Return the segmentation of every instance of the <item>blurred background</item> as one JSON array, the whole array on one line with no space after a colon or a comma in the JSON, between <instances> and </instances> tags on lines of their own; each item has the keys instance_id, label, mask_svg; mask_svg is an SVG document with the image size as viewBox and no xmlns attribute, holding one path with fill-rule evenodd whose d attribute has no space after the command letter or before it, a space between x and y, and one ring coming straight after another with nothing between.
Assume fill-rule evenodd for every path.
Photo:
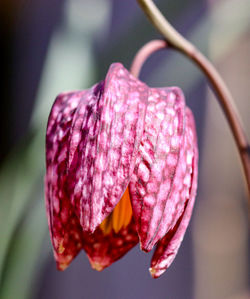
<instances>
[{"instance_id":1,"label":"blurred background","mask_svg":"<svg viewBox=\"0 0 250 299\"><path fill-rule=\"evenodd\" d=\"M192 219L180 250L173 264L161 278L153 281L148 272L151 254L142 253L137 246L123 258L101 273L92 270L83 251L65 272L57 272L50 243L44 204L43 179L45 171L45 159L44 148L46 124L50 108L57 94L66 90L85 89L104 77L111 62L122 62L128 69L137 50L150 39L160 37L133 0L0 0L1 91L0 146L0 299L69 299L183 299L250 299L249 240L246 195L239 159L234 142L223 115L203 76L192 64L179 54L169 50L154 54L146 63L140 78L151 86L180 86L184 91L187 103L193 110L197 124L200 153L200 170L197 200ZM186 36L214 62L230 88L250 136L250 100L249 95L250 61L250 0L158 0L157 4L173 25Z\"/></svg>"}]
</instances>

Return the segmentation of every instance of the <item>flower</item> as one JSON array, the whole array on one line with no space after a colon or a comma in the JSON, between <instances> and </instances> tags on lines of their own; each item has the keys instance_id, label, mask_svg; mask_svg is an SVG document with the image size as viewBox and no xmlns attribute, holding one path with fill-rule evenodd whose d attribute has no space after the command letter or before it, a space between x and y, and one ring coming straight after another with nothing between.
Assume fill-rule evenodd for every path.
<instances>
[{"instance_id":1,"label":"flower","mask_svg":"<svg viewBox=\"0 0 250 299\"><path fill-rule=\"evenodd\" d=\"M102 270L120 258L139 242L142 250L147 252L156 247L151 263L150 273L155 278L161 275L171 263L177 253L190 219L195 198L197 185L197 166L198 154L195 127L192 113L185 105L184 95L178 87L164 88L150 88L134 77L120 63L114 63L110 67L105 80L87 90L62 93L56 98L49 117L46 138L46 174L45 179L46 207L51 238L58 269L64 270L82 249L86 252L93 268L97 270Z\"/></svg>"}]
</instances>

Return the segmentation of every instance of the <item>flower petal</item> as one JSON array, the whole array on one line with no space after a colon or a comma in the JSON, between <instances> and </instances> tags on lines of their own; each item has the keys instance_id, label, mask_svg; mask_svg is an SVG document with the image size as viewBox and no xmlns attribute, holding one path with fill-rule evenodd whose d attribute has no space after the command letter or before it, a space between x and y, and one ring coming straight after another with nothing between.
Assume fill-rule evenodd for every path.
<instances>
[{"instance_id":1,"label":"flower petal","mask_svg":"<svg viewBox=\"0 0 250 299\"><path fill-rule=\"evenodd\" d=\"M146 251L150 251L158 240L163 237L166 233L175 223L175 213L177 204L183 206L182 198L173 197L173 189L176 179L176 172L180 163L180 153L184 138L184 115L185 103L184 96L179 88L172 88L150 89L150 93L147 111L145 121L145 128L140 147L134 171L129 185L134 215L140 239L141 248ZM168 213L168 219L163 218L166 210Z\"/></svg>"},{"instance_id":2,"label":"flower petal","mask_svg":"<svg viewBox=\"0 0 250 299\"><path fill-rule=\"evenodd\" d=\"M130 223L126 227L122 227L117 233L112 229L107 235L99 226L92 235L84 231L83 238L83 247L88 256L90 262L93 269L100 271L109 266L114 262L119 259L129 251L133 247L138 243L138 236L133 218L132 217Z\"/></svg>"},{"instance_id":3,"label":"flower petal","mask_svg":"<svg viewBox=\"0 0 250 299\"><path fill-rule=\"evenodd\" d=\"M48 218L50 233L54 251L55 258L59 269L63 271L71 261L77 254L82 247L81 234L81 228L78 220L71 207L67 186L67 171L68 149L68 140L73 116L79 103L81 95L81 91L77 93L63 93L58 96L52 108L48 122L46 138L46 166L47 170L45 178L45 187L46 209Z\"/></svg>"},{"instance_id":4,"label":"flower petal","mask_svg":"<svg viewBox=\"0 0 250 299\"><path fill-rule=\"evenodd\" d=\"M95 85L91 89L85 90L83 93L72 121L68 143L69 144L67 166L67 181L71 204L79 220L82 216L82 209L81 204L83 188L83 181L88 179L88 165L92 165L95 157L95 150L96 138L100 125L99 118L100 98L102 94L103 81Z\"/></svg>"},{"instance_id":5,"label":"flower petal","mask_svg":"<svg viewBox=\"0 0 250 299\"><path fill-rule=\"evenodd\" d=\"M83 110L80 114L78 120L80 125L72 127L68 174L73 195L71 199L84 231L89 231L93 232L96 228L112 211L122 196L128 184L133 171L137 154L144 128L144 120L147 106L148 90L147 86L132 76L121 64L115 63L110 68L104 82L91 89L85 94Z\"/></svg>"},{"instance_id":6,"label":"flower petal","mask_svg":"<svg viewBox=\"0 0 250 299\"><path fill-rule=\"evenodd\" d=\"M198 153L196 137L194 120L193 119L192 113L187 107L186 112L186 127L185 142L184 146L185 150L185 156L186 164L183 163L183 167L185 168L185 177L182 183L184 185L189 186L189 192L185 198L185 206L183 211L179 218L174 227L171 228L164 237L157 245L156 249L152 258L150 272L152 277L156 278L160 276L170 265L175 257L177 253L184 236L186 230L189 223L192 212L196 194L197 184L198 162Z\"/></svg>"}]
</instances>

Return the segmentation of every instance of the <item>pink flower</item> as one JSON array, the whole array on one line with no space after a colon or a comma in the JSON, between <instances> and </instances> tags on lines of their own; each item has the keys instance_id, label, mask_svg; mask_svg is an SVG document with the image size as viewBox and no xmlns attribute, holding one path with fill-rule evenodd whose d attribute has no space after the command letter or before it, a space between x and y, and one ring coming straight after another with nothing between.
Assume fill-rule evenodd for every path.
<instances>
[{"instance_id":1,"label":"pink flower","mask_svg":"<svg viewBox=\"0 0 250 299\"><path fill-rule=\"evenodd\" d=\"M197 185L197 166L198 154L195 127L192 113L185 105L184 96L179 88L151 88L132 76L120 63L111 64L105 80L87 90L63 93L58 96L53 106L49 117L46 138L46 160L47 170L45 179L46 191L46 204L50 233L58 268L64 270L81 249L85 250L94 269L101 270L113 263L139 242L142 250L149 251L156 245L150 268L151 275L156 278L160 276L172 262L179 248L190 219L195 198Z\"/></svg>"}]
</instances>

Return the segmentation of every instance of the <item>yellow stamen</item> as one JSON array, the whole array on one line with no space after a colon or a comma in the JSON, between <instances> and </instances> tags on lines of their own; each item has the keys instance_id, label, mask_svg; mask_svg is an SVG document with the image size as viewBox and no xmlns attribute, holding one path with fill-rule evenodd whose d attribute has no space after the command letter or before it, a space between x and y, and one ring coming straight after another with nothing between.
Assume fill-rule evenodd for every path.
<instances>
[{"instance_id":1,"label":"yellow stamen","mask_svg":"<svg viewBox=\"0 0 250 299\"><path fill-rule=\"evenodd\" d=\"M128 188L127 188L124 193L121 199L116 206L111 214L100 224L100 228L103 230L104 234L109 234L113 228L116 234L117 233L124 227L125 227L130 223L132 215L132 209Z\"/></svg>"},{"instance_id":2,"label":"yellow stamen","mask_svg":"<svg viewBox=\"0 0 250 299\"><path fill-rule=\"evenodd\" d=\"M106 217L100 225L101 230L102 229L105 234L109 234L111 232L112 228L112 214L110 214L107 218Z\"/></svg>"}]
</instances>

